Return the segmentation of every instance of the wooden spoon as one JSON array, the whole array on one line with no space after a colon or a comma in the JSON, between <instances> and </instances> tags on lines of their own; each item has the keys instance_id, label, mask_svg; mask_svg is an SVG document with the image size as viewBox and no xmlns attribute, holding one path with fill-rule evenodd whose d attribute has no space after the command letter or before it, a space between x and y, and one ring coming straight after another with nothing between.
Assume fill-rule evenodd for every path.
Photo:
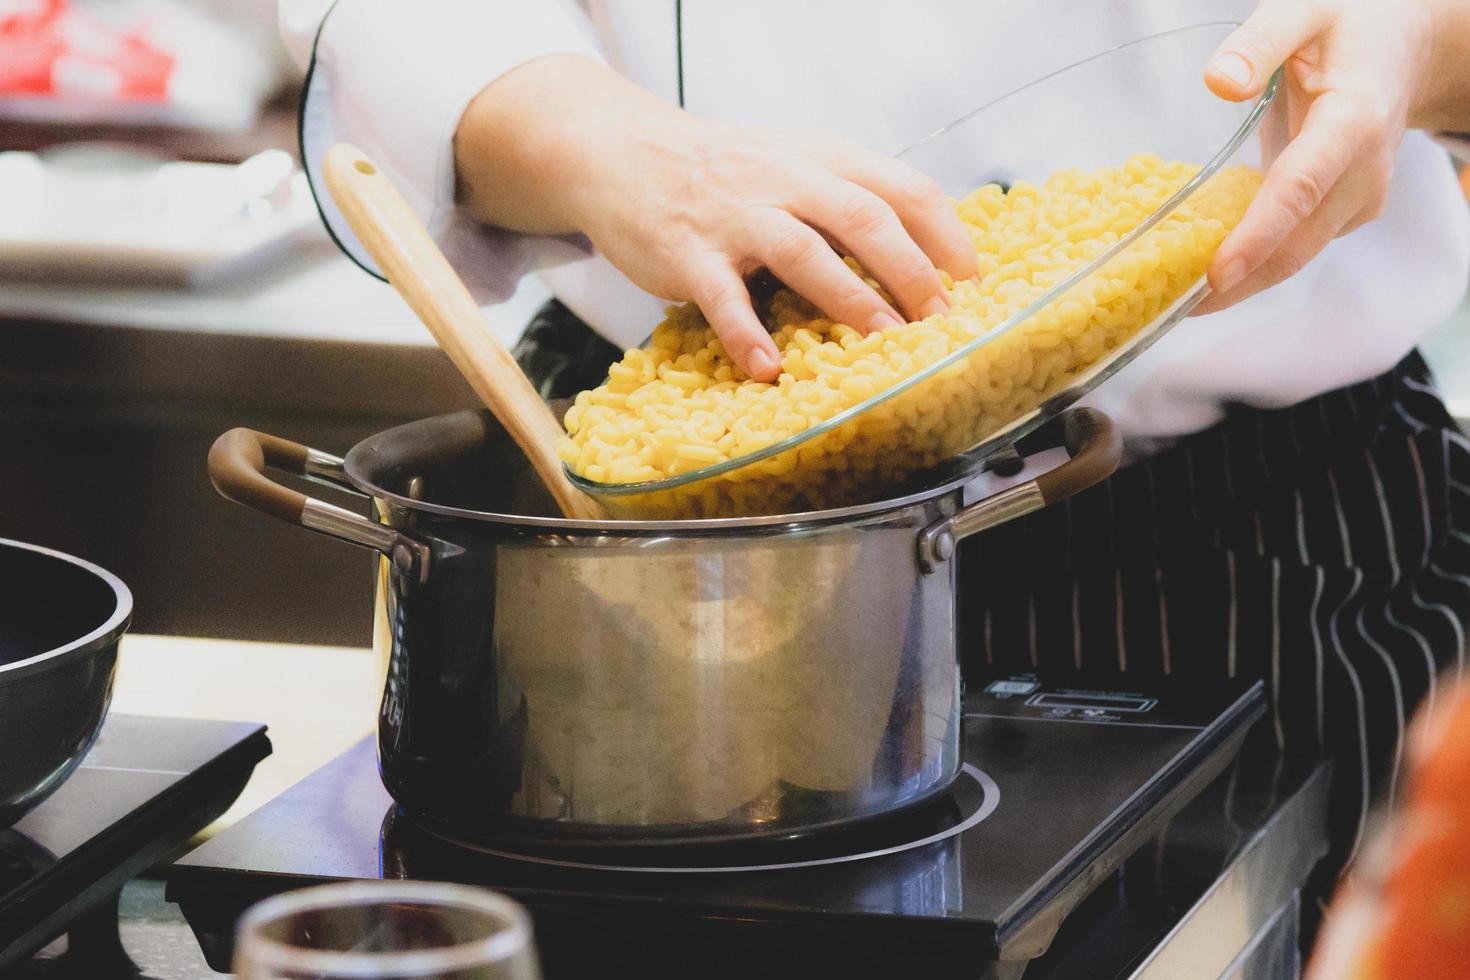
<instances>
[{"instance_id":1,"label":"wooden spoon","mask_svg":"<svg viewBox=\"0 0 1470 980\"><path fill-rule=\"evenodd\" d=\"M608 518L605 508L568 482L555 446L565 432L508 351L498 341L489 321L410 207L391 182L358 148L340 143L327 152L324 169L327 187L354 232L395 288L431 332L445 352L520 447L566 517L591 520Z\"/></svg>"}]
</instances>

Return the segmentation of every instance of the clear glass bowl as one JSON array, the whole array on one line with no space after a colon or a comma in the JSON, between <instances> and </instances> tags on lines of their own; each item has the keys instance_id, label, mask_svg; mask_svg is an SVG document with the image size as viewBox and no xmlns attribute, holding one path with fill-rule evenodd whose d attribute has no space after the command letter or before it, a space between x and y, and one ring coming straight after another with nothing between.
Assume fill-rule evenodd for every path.
<instances>
[{"instance_id":1,"label":"clear glass bowl","mask_svg":"<svg viewBox=\"0 0 1470 980\"><path fill-rule=\"evenodd\" d=\"M1255 102L1230 103L1211 95L1202 82L1203 66L1236 24L1211 22L1143 38L1062 69L973 111L899 154L959 199L985 184L1044 183L1055 171L1118 168L1139 152L1198 166L1199 170L1155 211L1019 311L912 375L819 423L751 453L655 481L604 484L567 471L572 483L600 500L614 517L649 519L730 517L814 511L883 499L983 462L1074 402L1138 355L1193 309L1209 291L1203 274L1216 242L1203 254L1195 236L1185 236L1194 252L1174 268L1160 258L1160 234L1171 233L1169 218L1187 204L1204 211L1243 165L1262 165L1258 126L1277 96L1279 72ZM1096 301L1098 283L1143 264L1150 286L1105 307ZM1068 339L1057 349L1059 331Z\"/></svg>"}]
</instances>

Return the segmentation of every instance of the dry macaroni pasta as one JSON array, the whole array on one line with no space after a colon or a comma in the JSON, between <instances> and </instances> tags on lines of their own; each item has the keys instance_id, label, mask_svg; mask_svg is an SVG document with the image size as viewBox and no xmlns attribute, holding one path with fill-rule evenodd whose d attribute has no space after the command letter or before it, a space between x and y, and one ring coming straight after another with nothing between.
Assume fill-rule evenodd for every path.
<instances>
[{"instance_id":1,"label":"dry macaroni pasta","mask_svg":"<svg viewBox=\"0 0 1470 980\"><path fill-rule=\"evenodd\" d=\"M752 454L801 433L905 381L1007 321L1134 229L1198 172L1196 166L1138 154L1116 169L1057 172L1041 186L1019 183L1008 191L986 184L956 204L980 257L978 278L951 283L949 311L868 336L826 318L803 298L781 289L761 311L782 356L782 372L776 384L755 383L736 369L696 306L672 306L646 347L627 351L601 387L580 393L568 414L561 455L575 473L595 482L621 484L660 480ZM942 370L797 447L681 487L604 499L621 516L690 518L791 512L865 502L983 439L1068 386L1072 379L1120 346L1197 283L1227 232L1239 221L1261 181L1256 169L1241 166L1221 171L1129 247L1061 296Z\"/></svg>"}]
</instances>

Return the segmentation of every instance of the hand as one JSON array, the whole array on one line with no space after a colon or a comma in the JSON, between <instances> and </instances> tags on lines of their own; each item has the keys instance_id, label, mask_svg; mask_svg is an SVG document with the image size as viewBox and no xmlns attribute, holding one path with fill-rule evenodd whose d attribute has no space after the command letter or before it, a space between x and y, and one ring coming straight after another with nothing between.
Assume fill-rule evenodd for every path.
<instances>
[{"instance_id":1,"label":"hand","mask_svg":"<svg viewBox=\"0 0 1470 980\"><path fill-rule=\"evenodd\" d=\"M951 202L930 179L903 164L829 136L723 123L695 116L639 90L609 70L583 59L562 56L523 67L501 81L509 81L546 61L562 61L559 72L587 73L586 85L598 97L557 104L553 92L541 91L540 124L555 118L564 136L538 158L561 190L545 210L587 236L606 258L646 292L699 305L735 363L754 379L772 382L779 372L778 351L754 311L743 279L763 267L834 319L866 333L946 310L948 297L937 268L961 279L977 273L974 247ZM839 253L852 254L893 299L896 309L845 265ZM461 177L475 166L458 140ZM480 100L497 92L499 81L482 92ZM462 143L486 145L472 135Z\"/></svg>"},{"instance_id":2,"label":"hand","mask_svg":"<svg viewBox=\"0 0 1470 980\"><path fill-rule=\"evenodd\" d=\"M595 181L600 188L581 211L581 228L604 255L640 287L663 297L697 303L738 365L757 380L773 380L780 371L776 348L753 310L743 278L763 266L831 317L866 333L944 311L949 304L936 266L961 279L976 273L976 251L949 201L932 181L903 165L832 138L711 122L679 112L635 118L605 134ZM854 256L895 301L897 310L845 265L838 251Z\"/></svg>"},{"instance_id":3,"label":"hand","mask_svg":"<svg viewBox=\"0 0 1470 980\"><path fill-rule=\"evenodd\" d=\"M1208 273L1214 293L1196 311L1202 313L1225 308L1295 274L1332 240L1379 216L1384 210L1399 144L1423 89L1433 31L1432 4L1421 0L1261 0L1254 14L1224 42L1204 73L1207 85L1220 97L1237 102L1259 96L1277 66L1286 65L1281 107L1285 132L1270 133L1270 119L1261 130L1268 166L1263 185L1238 227L1223 242Z\"/></svg>"}]
</instances>

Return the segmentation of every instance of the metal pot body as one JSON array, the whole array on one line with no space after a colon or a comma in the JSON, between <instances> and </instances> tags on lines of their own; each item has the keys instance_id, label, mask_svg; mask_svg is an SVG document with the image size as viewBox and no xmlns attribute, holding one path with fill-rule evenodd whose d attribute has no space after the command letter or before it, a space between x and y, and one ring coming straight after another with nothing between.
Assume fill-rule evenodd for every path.
<instances>
[{"instance_id":1,"label":"metal pot body","mask_svg":"<svg viewBox=\"0 0 1470 980\"><path fill-rule=\"evenodd\" d=\"M6 583L0 618L0 829L14 823L54 792L78 765L97 738L109 704L116 670L117 646L130 618L132 597L124 584L105 570L61 553L0 538L0 578Z\"/></svg>"},{"instance_id":2,"label":"metal pot body","mask_svg":"<svg viewBox=\"0 0 1470 980\"><path fill-rule=\"evenodd\" d=\"M902 809L945 790L959 772L960 714L952 567L921 575L916 557L915 532L958 507L958 489L879 516L818 526L700 534L536 533L408 510L379 498L380 515L433 548L423 582L387 561L380 562L376 642L388 665L379 728L381 774L390 792L414 812L464 837L555 837L569 841L677 839L786 835Z\"/></svg>"},{"instance_id":3,"label":"metal pot body","mask_svg":"<svg viewBox=\"0 0 1470 980\"><path fill-rule=\"evenodd\" d=\"M958 539L1052 502L1106 477L1117 464L1121 443L1104 416L1079 408L1057 425L1072 459L1028 483L962 507L963 474L897 499L839 510L705 521L590 521L559 518L525 459L488 414L464 413L424 420L374 436L340 459L272 436L238 428L219 437L209 457L215 487L232 501L379 552L375 638L387 674L379 721L380 770L387 789L418 821L457 839L531 845L664 844L789 837L902 810L944 791L959 772L961 735L952 556ZM376 521L285 487L267 478L267 468L286 471L373 498Z\"/></svg>"}]
</instances>

